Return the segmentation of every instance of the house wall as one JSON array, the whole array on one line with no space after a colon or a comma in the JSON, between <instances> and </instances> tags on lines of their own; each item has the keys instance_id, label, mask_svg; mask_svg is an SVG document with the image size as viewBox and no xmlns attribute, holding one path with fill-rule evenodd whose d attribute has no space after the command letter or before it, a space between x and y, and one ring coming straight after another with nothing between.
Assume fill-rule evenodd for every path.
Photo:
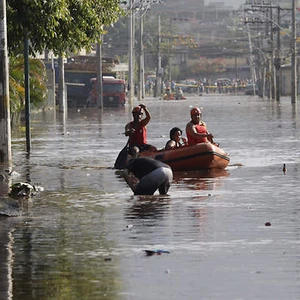
<instances>
[{"instance_id":1,"label":"house wall","mask_svg":"<svg viewBox=\"0 0 300 300\"><path fill-rule=\"evenodd\" d=\"M291 72L291 66L289 65L287 66L283 66L282 69L282 94L283 96L287 96L291 95L291 77L292 79ZM300 91L300 86L299 77L298 75L298 81L297 92L299 95Z\"/></svg>"}]
</instances>

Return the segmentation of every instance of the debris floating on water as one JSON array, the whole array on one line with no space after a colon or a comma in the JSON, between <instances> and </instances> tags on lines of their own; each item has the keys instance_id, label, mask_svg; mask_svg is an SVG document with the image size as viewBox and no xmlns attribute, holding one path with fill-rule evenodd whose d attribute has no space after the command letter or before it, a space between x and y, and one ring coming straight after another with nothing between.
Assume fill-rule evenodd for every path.
<instances>
[{"instance_id":1,"label":"debris floating on water","mask_svg":"<svg viewBox=\"0 0 300 300\"><path fill-rule=\"evenodd\" d=\"M286 165L287 164L283 164L283 169L282 170L284 174L285 174L287 170Z\"/></svg>"},{"instance_id":2,"label":"debris floating on water","mask_svg":"<svg viewBox=\"0 0 300 300\"><path fill-rule=\"evenodd\" d=\"M112 258L111 257L108 257L104 258L104 261L112 261Z\"/></svg>"},{"instance_id":3,"label":"debris floating on water","mask_svg":"<svg viewBox=\"0 0 300 300\"><path fill-rule=\"evenodd\" d=\"M24 198L28 198L35 195L44 190L44 188L40 186L36 185L32 185L28 183L24 182L17 182L19 183L14 183L10 188L9 196L12 198L17 199Z\"/></svg>"},{"instance_id":4,"label":"debris floating on water","mask_svg":"<svg viewBox=\"0 0 300 300\"><path fill-rule=\"evenodd\" d=\"M266 226L271 226L271 223L270 222L266 222L265 225Z\"/></svg>"}]
</instances>

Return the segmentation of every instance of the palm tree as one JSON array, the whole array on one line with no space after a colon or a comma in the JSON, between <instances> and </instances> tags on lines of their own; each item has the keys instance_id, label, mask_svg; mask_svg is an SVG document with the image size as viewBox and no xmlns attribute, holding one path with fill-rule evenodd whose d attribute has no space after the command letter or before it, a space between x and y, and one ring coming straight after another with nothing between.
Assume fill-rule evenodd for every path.
<instances>
[{"instance_id":1,"label":"palm tree","mask_svg":"<svg viewBox=\"0 0 300 300\"><path fill-rule=\"evenodd\" d=\"M25 106L25 98L24 75L24 57L21 55L10 57L9 62L9 81L10 103L10 107L12 123L21 113ZM44 64L40 59L31 58L29 61L30 92L30 101L31 105L35 108L39 108L43 106L45 102L47 96L47 92L46 81L47 83L46 69Z\"/></svg>"}]
</instances>

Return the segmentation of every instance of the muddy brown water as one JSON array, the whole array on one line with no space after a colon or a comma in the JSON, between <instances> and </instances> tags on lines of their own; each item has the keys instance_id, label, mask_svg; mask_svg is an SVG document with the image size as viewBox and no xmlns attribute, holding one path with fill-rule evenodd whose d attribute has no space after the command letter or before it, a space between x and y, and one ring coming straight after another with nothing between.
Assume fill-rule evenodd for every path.
<instances>
[{"instance_id":1,"label":"muddy brown water","mask_svg":"<svg viewBox=\"0 0 300 300\"><path fill-rule=\"evenodd\" d=\"M210 172L176 172L168 196L134 196L118 172L112 168L115 158L126 142L123 126L131 120L130 105L123 108L106 108L103 112L93 109L70 109L65 123L60 113L47 112L32 116L31 128L32 148L30 156L26 154L24 127L14 128L12 144L15 175L0 183L2 196L0 209L2 213L18 209L21 215L16 217L0 217L0 299L114 299L118 300L247 299L300 299L300 225L299 114L297 108L291 105L289 98L283 98L280 103L251 96L206 95L201 97L190 97L185 101L165 101L149 98L144 101L153 116L148 128L148 141L159 148L163 147L173 126L184 128L189 119L189 110L194 104L203 108L203 118L223 149L230 154L230 165L226 170ZM25 181L43 186L43 192L18 206L7 208L6 186L18 181ZM159 249L171 252L146 256L146 249L152 250ZM285 174L281 171L285 162L287 169Z\"/></svg>"}]
</instances>

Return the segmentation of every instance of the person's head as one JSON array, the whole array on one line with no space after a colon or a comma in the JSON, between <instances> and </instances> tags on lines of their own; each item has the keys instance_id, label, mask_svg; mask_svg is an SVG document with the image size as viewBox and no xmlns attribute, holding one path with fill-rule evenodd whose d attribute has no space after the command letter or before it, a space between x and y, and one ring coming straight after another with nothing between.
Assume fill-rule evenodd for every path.
<instances>
[{"instance_id":1,"label":"person's head","mask_svg":"<svg viewBox=\"0 0 300 300\"><path fill-rule=\"evenodd\" d=\"M177 127L173 127L170 131L170 139L175 141L177 142L179 141L182 134L182 130L181 129Z\"/></svg>"},{"instance_id":2,"label":"person's head","mask_svg":"<svg viewBox=\"0 0 300 300\"><path fill-rule=\"evenodd\" d=\"M143 114L141 110L141 107L139 106L137 106L132 109L132 114L134 119L139 119L142 115Z\"/></svg>"},{"instance_id":3,"label":"person's head","mask_svg":"<svg viewBox=\"0 0 300 300\"><path fill-rule=\"evenodd\" d=\"M193 108L192 108L190 112L191 118L194 124L195 123L199 123L199 121L200 121L202 117L202 113L200 109L201 108L195 107Z\"/></svg>"}]
</instances>

